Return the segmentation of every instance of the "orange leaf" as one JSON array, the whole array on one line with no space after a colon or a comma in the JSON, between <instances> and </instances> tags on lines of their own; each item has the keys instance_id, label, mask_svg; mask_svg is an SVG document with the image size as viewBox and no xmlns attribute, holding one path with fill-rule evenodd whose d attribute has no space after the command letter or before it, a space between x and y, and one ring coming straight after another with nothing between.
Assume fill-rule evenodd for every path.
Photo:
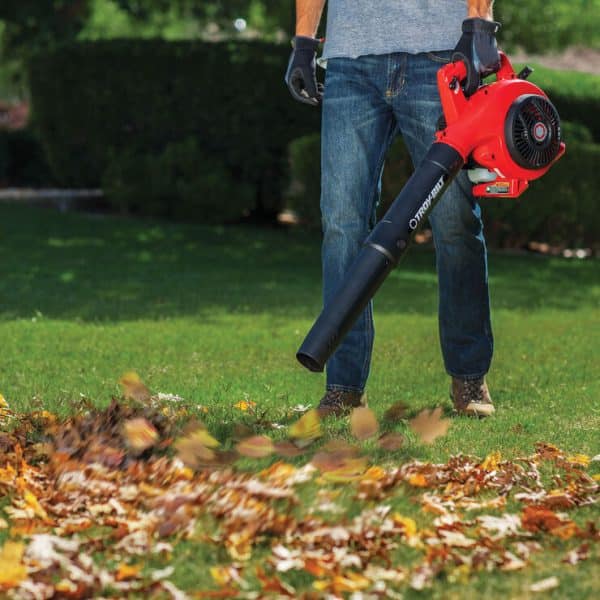
<instances>
[{"instance_id":1,"label":"orange leaf","mask_svg":"<svg viewBox=\"0 0 600 600\"><path fill-rule=\"evenodd\" d=\"M422 411L414 418L409 423L412 430L420 437L423 442L428 444L433 442L436 438L445 435L450 425L450 420L441 418L443 408L439 407L430 411L426 409Z\"/></svg>"},{"instance_id":2,"label":"orange leaf","mask_svg":"<svg viewBox=\"0 0 600 600\"><path fill-rule=\"evenodd\" d=\"M119 564L115 578L118 581L123 581L128 579L132 579L138 577L144 565L129 565L122 563Z\"/></svg>"},{"instance_id":3,"label":"orange leaf","mask_svg":"<svg viewBox=\"0 0 600 600\"><path fill-rule=\"evenodd\" d=\"M274 452L274 448L272 440L266 436L253 436L239 442L236 446L237 452L243 456L254 458L263 458L269 456Z\"/></svg>"},{"instance_id":4,"label":"orange leaf","mask_svg":"<svg viewBox=\"0 0 600 600\"><path fill-rule=\"evenodd\" d=\"M351 431L356 438L362 441L367 439L377 434L379 427L377 420L372 410L367 407L357 407L352 412L350 418Z\"/></svg>"},{"instance_id":5,"label":"orange leaf","mask_svg":"<svg viewBox=\"0 0 600 600\"><path fill-rule=\"evenodd\" d=\"M413 473L408 478L408 483L415 487L428 487L429 483L424 475L420 473Z\"/></svg>"}]
</instances>

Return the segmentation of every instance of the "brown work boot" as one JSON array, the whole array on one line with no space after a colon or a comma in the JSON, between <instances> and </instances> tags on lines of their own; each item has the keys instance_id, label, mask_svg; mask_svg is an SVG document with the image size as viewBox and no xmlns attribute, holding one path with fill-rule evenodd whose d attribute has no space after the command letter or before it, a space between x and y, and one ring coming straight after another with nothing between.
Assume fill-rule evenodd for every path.
<instances>
[{"instance_id":1,"label":"brown work boot","mask_svg":"<svg viewBox=\"0 0 600 600\"><path fill-rule=\"evenodd\" d=\"M453 376L450 394L454 407L458 413L470 416L483 417L491 416L495 411L486 382L484 377L468 380L460 379Z\"/></svg>"},{"instance_id":2,"label":"brown work boot","mask_svg":"<svg viewBox=\"0 0 600 600\"><path fill-rule=\"evenodd\" d=\"M317 409L319 416L322 418L330 416L340 416L348 413L354 408L362 406L366 406L366 396L364 393L339 390L327 390L325 394L322 398Z\"/></svg>"}]
</instances>

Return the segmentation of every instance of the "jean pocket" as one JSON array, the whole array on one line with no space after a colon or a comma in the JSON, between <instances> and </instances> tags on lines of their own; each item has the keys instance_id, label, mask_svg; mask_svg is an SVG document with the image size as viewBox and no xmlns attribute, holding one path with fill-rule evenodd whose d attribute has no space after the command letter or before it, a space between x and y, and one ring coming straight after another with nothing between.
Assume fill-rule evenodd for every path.
<instances>
[{"instance_id":1,"label":"jean pocket","mask_svg":"<svg viewBox=\"0 0 600 600\"><path fill-rule=\"evenodd\" d=\"M441 64L448 64L451 60L452 51L442 51L440 52L429 52L423 53L427 58L432 61Z\"/></svg>"}]
</instances>

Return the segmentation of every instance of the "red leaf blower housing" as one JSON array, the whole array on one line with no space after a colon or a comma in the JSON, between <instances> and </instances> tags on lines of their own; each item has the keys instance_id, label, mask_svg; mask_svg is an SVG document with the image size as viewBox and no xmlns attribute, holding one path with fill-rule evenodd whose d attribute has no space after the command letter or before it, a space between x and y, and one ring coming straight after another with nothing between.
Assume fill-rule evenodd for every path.
<instances>
[{"instance_id":1,"label":"red leaf blower housing","mask_svg":"<svg viewBox=\"0 0 600 600\"><path fill-rule=\"evenodd\" d=\"M437 78L443 112L434 143L387 212L372 231L342 283L311 329L297 353L299 362L311 371L322 371L327 361L385 279L404 254L418 228L442 196L446 188L466 163L478 177L472 193L477 197L516 197L525 191L530 181L539 178L564 154L565 146L561 139L560 119L555 108L541 89L525 79L532 72L526 68L517 76L507 56L500 52L501 62L495 81L481 86L471 97L466 97L461 86L467 75L467 69L462 61L450 63L439 70Z\"/></svg>"}]
</instances>

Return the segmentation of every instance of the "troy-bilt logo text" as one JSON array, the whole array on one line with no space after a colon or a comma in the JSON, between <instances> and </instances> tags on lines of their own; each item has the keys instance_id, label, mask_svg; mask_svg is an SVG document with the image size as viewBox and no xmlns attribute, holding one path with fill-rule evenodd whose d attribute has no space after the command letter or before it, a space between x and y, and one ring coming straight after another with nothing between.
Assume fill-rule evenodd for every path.
<instances>
[{"instance_id":1,"label":"troy-bilt logo text","mask_svg":"<svg viewBox=\"0 0 600 600\"><path fill-rule=\"evenodd\" d=\"M444 185L444 176L441 176L436 184L427 197L425 201L414 216L409 222L409 227L411 230L415 230L429 209L433 201L437 196L442 189Z\"/></svg>"}]
</instances>

